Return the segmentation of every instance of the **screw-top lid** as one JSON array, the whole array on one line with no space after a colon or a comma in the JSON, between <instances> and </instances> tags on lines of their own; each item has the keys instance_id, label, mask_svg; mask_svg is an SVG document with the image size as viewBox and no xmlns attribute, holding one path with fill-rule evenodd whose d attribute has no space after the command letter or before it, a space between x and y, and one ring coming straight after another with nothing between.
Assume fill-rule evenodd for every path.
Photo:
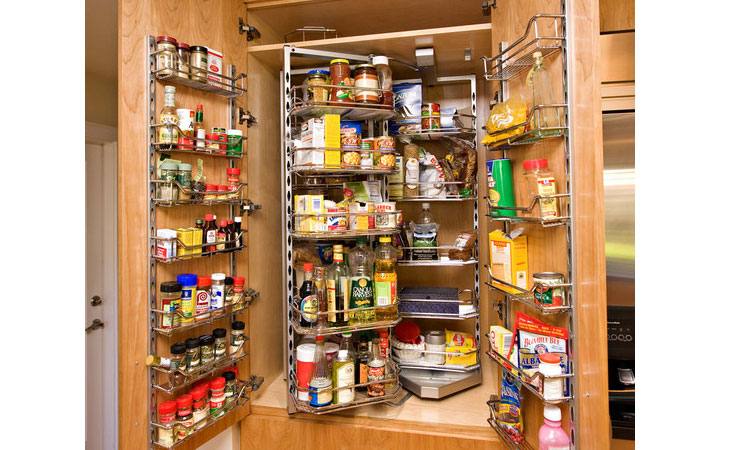
<instances>
[{"instance_id":1,"label":"screw-top lid","mask_svg":"<svg viewBox=\"0 0 730 450\"><path fill-rule=\"evenodd\" d=\"M374 69L375 68L374 65L370 64L360 64L355 66L355 69L364 68L370 68Z\"/></svg>"},{"instance_id":2,"label":"screw-top lid","mask_svg":"<svg viewBox=\"0 0 730 450\"><path fill-rule=\"evenodd\" d=\"M186 348L191 349L197 347L199 347L200 343L199 339L197 338L188 338L185 342Z\"/></svg>"},{"instance_id":3,"label":"screw-top lid","mask_svg":"<svg viewBox=\"0 0 730 450\"><path fill-rule=\"evenodd\" d=\"M335 64L342 63L350 65L349 64L349 60L345 59L337 58L339 59L334 59L330 61L330 65Z\"/></svg>"},{"instance_id":4,"label":"screw-top lid","mask_svg":"<svg viewBox=\"0 0 730 450\"><path fill-rule=\"evenodd\" d=\"M156 37L156 42L159 43L163 42L167 42L171 43L175 45L178 45L177 41L174 37L166 35L161 35Z\"/></svg>"},{"instance_id":5,"label":"screw-top lid","mask_svg":"<svg viewBox=\"0 0 730 450\"><path fill-rule=\"evenodd\" d=\"M234 281L233 277L226 277L224 281L224 283L226 286L230 286L234 285Z\"/></svg>"},{"instance_id":6,"label":"screw-top lid","mask_svg":"<svg viewBox=\"0 0 730 450\"><path fill-rule=\"evenodd\" d=\"M329 76L330 74L330 72L325 70L318 69L314 69L307 72L308 75L324 75Z\"/></svg>"},{"instance_id":7,"label":"screw-top lid","mask_svg":"<svg viewBox=\"0 0 730 450\"><path fill-rule=\"evenodd\" d=\"M219 224L219 228L224 228L228 225L228 221L224 219L225 220L221 220Z\"/></svg>"},{"instance_id":8,"label":"screw-top lid","mask_svg":"<svg viewBox=\"0 0 730 450\"><path fill-rule=\"evenodd\" d=\"M380 55L378 56L374 56L372 59L372 64L375 65L388 65L389 61L387 56Z\"/></svg>"},{"instance_id":9,"label":"screw-top lid","mask_svg":"<svg viewBox=\"0 0 730 450\"><path fill-rule=\"evenodd\" d=\"M199 337L200 346L201 345L211 345L214 343L214 339L212 335L203 335Z\"/></svg>"},{"instance_id":10,"label":"screw-top lid","mask_svg":"<svg viewBox=\"0 0 730 450\"><path fill-rule=\"evenodd\" d=\"M212 380L210 386L211 389L221 389L225 387L226 382L225 378L221 376L222 377L217 377Z\"/></svg>"},{"instance_id":11,"label":"screw-top lid","mask_svg":"<svg viewBox=\"0 0 730 450\"><path fill-rule=\"evenodd\" d=\"M184 354L186 350L186 347L184 343L180 342L171 345L170 350L171 354L177 355Z\"/></svg>"},{"instance_id":12,"label":"screw-top lid","mask_svg":"<svg viewBox=\"0 0 730 450\"><path fill-rule=\"evenodd\" d=\"M234 216L234 223L240 223L242 222L242 218L240 216L236 216L235 218Z\"/></svg>"},{"instance_id":13,"label":"screw-top lid","mask_svg":"<svg viewBox=\"0 0 730 450\"><path fill-rule=\"evenodd\" d=\"M241 321L234 321L231 326L232 329L235 330L244 330L245 328L245 323Z\"/></svg>"},{"instance_id":14,"label":"screw-top lid","mask_svg":"<svg viewBox=\"0 0 730 450\"><path fill-rule=\"evenodd\" d=\"M210 276L202 275L198 277L198 286L209 286L212 284L212 280Z\"/></svg>"},{"instance_id":15,"label":"screw-top lid","mask_svg":"<svg viewBox=\"0 0 730 450\"><path fill-rule=\"evenodd\" d=\"M160 165L160 169L167 170L178 170L179 166L178 162L171 160L164 160L166 161L162 161Z\"/></svg>"},{"instance_id":16,"label":"screw-top lid","mask_svg":"<svg viewBox=\"0 0 730 450\"><path fill-rule=\"evenodd\" d=\"M208 51L207 47L203 46L195 45L190 47L191 52L202 52L207 54L208 52Z\"/></svg>"},{"instance_id":17,"label":"screw-top lid","mask_svg":"<svg viewBox=\"0 0 730 450\"><path fill-rule=\"evenodd\" d=\"M170 293L175 292L179 292L181 289L181 284L175 281L168 281L160 284L160 291L163 292Z\"/></svg>"},{"instance_id":18,"label":"screw-top lid","mask_svg":"<svg viewBox=\"0 0 730 450\"><path fill-rule=\"evenodd\" d=\"M179 274L177 277L177 282L181 284L183 286L193 286L197 285L198 278L196 274Z\"/></svg>"},{"instance_id":19,"label":"screw-top lid","mask_svg":"<svg viewBox=\"0 0 730 450\"><path fill-rule=\"evenodd\" d=\"M538 357L539 358L541 362L549 364L559 364L560 362L560 357L558 354L554 353L545 353L543 354L539 354Z\"/></svg>"},{"instance_id":20,"label":"screw-top lid","mask_svg":"<svg viewBox=\"0 0 730 450\"><path fill-rule=\"evenodd\" d=\"M178 166L178 170L183 171L192 171L192 165L188 163L179 163Z\"/></svg>"},{"instance_id":21,"label":"screw-top lid","mask_svg":"<svg viewBox=\"0 0 730 450\"><path fill-rule=\"evenodd\" d=\"M192 388L197 388L201 389L207 394L208 391L210 386L210 381L207 379L202 379L194 384Z\"/></svg>"},{"instance_id":22,"label":"screw-top lid","mask_svg":"<svg viewBox=\"0 0 730 450\"><path fill-rule=\"evenodd\" d=\"M206 184L206 192L218 191L218 186L214 184Z\"/></svg>"},{"instance_id":23,"label":"screw-top lid","mask_svg":"<svg viewBox=\"0 0 730 450\"><path fill-rule=\"evenodd\" d=\"M213 214L209 213L204 215L204 220L209 222L214 220L213 218Z\"/></svg>"},{"instance_id":24,"label":"screw-top lid","mask_svg":"<svg viewBox=\"0 0 730 450\"><path fill-rule=\"evenodd\" d=\"M340 334L344 337L351 337L352 335L352 333L350 332L344 332Z\"/></svg>"},{"instance_id":25,"label":"screw-top lid","mask_svg":"<svg viewBox=\"0 0 730 450\"><path fill-rule=\"evenodd\" d=\"M192 404L192 395L188 394L183 394L176 399L177 408L180 409L190 408Z\"/></svg>"},{"instance_id":26,"label":"screw-top lid","mask_svg":"<svg viewBox=\"0 0 730 450\"><path fill-rule=\"evenodd\" d=\"M187 49L189 50L190 47L189 44L182 42L178 42L178 48Z\"/></svg>"},{"instance_id":27,"label":"screw-top lid","mask_svg":"<svg viewBox=\"0 0 730 450\"><path fill-rule=\"evenodd\" d=\"M234 280L234 286L239 286L241 287L245 285L245 277L241 276L237 276L233 278Z\"/></svg>"},{"instance_id":28,"label":"screw-top lid","mask_svg":"<svg viewBox=\"0 0 730 450\"><path fill-rule=\"evenodd\" d=\"M226 382L232 381L236 379L236 376L234 372L232 371L226 371L222 373L222 377L226 380Z\"/></svg>"},{"instance_id":29,"label":"screw-top lid","mask_svg":"<svg viewBox=\"0 0 730 450\"><path fill-rule=\"evenodd\" d=\"M390 243L392 240L391 236L380 236L379 238L379 242L384 243Z\"/></svg>"},{"instance_id":30,"label":"screw-top lid","mask_svg":"<svg viewBox=\"0 0 730 450\"><path fill-rule=\"evenodd\" d=\"M194 401L196 402L206 397L207 397L207 393L204 387L202 386L196 386L191 389L190 393Z\"/></svg>"},{"instance_id":31,"label":"screw-top lid","mask_svg":"<svg viewBox=\"0 0 730 450\"><path fill-rule=\"evenodd\" d=\"M389 336L388 335L388 330L386 329L379 329L378 331L379 335L381 338Z\"/></svg>"},{"instance_id":32,"label":"screw-top lid","mask_svg":"<svg viewBox=\"0 0 730 450\"><path fill-rule=\"evenodd\" d=\"M240 175L241 170L239 169L241 168L232 168L228 167L226 171L228 175Z\"/></svg>"},{"instance_id":33,"label":"screw-top lid","mask_svg":"<svg viewBox=\"0 0 730 450\"><path fill-rule=\"evenodd\" d=\"M544 418L551 421L556 422L560 422L562 418L561 410L559 406L550 404L546 404L544 407Z\"/></svg>"},{"instance_id":34,"label":"screw-top lid","mask_svg":"<svg viewBox=\"0 0 730 450\"><path fill-rule=\"evenodd\" d=\"M176 90L175 86L165 86L164 89L164 93L167 94L175 94Z\"/></svg>"},{"instance_id":35,"label":"screw-top lid","mask_svg":"<svg viewBox=\"0 0 730 450\"><path fill-rule=\"evenodd\" d=\"M227 129L226 132L227 135L236 136L242 136L243 134L242 130L234 129Z\"/></svg>"},{"instance_id":36,"label":"screw-top lid","mask_svg":"<svg viewBox=\"0 0 730 450\"><path fill-rule=\"evenodd\" d=\"M314 266L314 264L310 262L305 262L303 265L303 270L306 272L313 272Z\"/></svg>"},{"instance_id":37,"label":"screw-top lid","mask_svg":"<svg viewBox=\"0 0 730 450\"><path fill-rule=\"evenodd\" d=\"M158 405L158 414L163 415L167 415L175 413L177 409L177 402L174 400L170 400L162 402Z\"/></svg>"},{"instance_id":38,"label":"screw-top lid","mask_svg":"<svg viewBox=\"0 0 730 450\"><path fill-rule=\"evenodd\" d=\"M226 336L227 330L224 328L215 328L212 333L214 338L222 338Z\"/></svg>"},{"instance_id":39,"label":"screw-top lid","mask_svg":"<svg viewBox=\"0 0 730 450\"><path fill-rule=\"evenodd\" d=\"M535 170L540 169L545 169L548 167L548 163L547 159L534 159L532 160L527 160L523 162L523 169L527 171Z\"/></svg>"},{"instance_id":40,"label":"screw-top lid","mask_svg":"<svg viewBox=\"0 0 730 450\"><path fill-rule=\"evenodd\" d=\"M324 336L319 335L317 336L316 337L316 341L319 342L323 342L324 340Z\"/></svg>"},{"instance_id":41,"label":"screw-top lid","mask_svg":"<svg viewBox=\"0 0 730 450\"><path fill-rule=\"evenodd\" d=\"M226 277L225 273L213 273L211 276L212 280L217 281L224 281Z\"/></svg>"}]
</instances>

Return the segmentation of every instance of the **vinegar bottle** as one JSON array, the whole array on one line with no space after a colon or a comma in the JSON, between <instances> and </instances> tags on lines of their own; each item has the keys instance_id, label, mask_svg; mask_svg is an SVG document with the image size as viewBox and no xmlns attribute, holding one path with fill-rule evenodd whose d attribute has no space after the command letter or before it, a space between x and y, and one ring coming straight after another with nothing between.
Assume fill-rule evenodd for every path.
<instances>
[{"instance_id":1,"label":"vinegar bottle","mask_svg":"<svg viewBox=\"0 0 730 450\"><path fill-rule=\"evenodd\" d=\"M540 427L538 436L539 450L570 450L570 438L566 432L561 428L561 411L559 406L547 404L544 408L544 424Z\"/></svg>"},{"instance_id":2,"label":"vinegar bottle","mask_svg":"<svg viewBox=\"0 0 730 450\"><path fill-rule=\"evenodd\" d=\"M397 317L397 308L396 304L397 296L397 274L395 269L396 263L396 250L391 244L391 236L381 236L379 239L379 244L375 252L375 269L374 278L375 300L375 306L387 306L387 308L380 308L376 309L376 320L380 321L389 320L395 320Z\"/></svg>"}]
</instances>

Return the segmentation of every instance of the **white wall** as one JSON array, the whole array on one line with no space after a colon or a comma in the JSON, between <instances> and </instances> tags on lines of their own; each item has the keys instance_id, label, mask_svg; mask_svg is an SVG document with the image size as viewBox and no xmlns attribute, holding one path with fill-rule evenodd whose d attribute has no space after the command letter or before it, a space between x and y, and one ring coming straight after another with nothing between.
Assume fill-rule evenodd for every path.
<instances>
[{"instance_id":1,"label":"white wall","mask_svg":"<svg viewBox=\"0 0 730 450\"><path fill-rule=\"evenodd\" d=\"M211 440L199 448L199 450L236 450L240 448L240 426L236 424L227 429Z\"/></svg>"}]
</instances>

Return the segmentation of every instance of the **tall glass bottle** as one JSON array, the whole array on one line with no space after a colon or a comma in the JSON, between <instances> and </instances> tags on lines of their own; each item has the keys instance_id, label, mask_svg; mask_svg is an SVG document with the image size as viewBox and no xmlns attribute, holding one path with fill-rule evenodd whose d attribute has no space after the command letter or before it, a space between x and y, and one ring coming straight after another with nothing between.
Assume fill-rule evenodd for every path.
<instances>
[{"instance_id":1,"label":"tall glass bottle","mask_svg":"<svg viewBox=\"0 0 730 450\"><path fill-rule=\"evenodd\" d=\"M372 261L372 252L366 246L367 240L363 239L358 239L357 246L350 253L350 289L349 308L350 312L349 321L350 325L373 322L375 319L375 314L373 309L362 311L361 308L371 308L373 304Z\"/></svg>"},{"instance_id":2,"label":"tall glass bottle","mask_svg":"<svg viewBox=\"0 0 730 450\"><path fill-rule=\"evenodd\" d=\"M371 353L369 347L369 342L362 340L358 341L358 348L356 366L355 380L356 384L362 384L367 382L368 370L368 363L371 357ZM357 391L365 391L367 387L357 387Z\"/></svg>"},{"instance_id":3,"label":"tall glass bottle","mask_svg":"<svg viewBox=\"0 0 730 450\"><path fill-rule=\"evenodd\" d=\"M532 108L541 105L553 105L557 103L554 97L549 76L543 65L543 56L541 52L537 51L532 54L534 60L533 65L527 76L527 83L532 89ZM559 126L560 122L558 114L559 108L542 108L534 112L530 124L532 129L537 129L554 128ZM552 135L558 133L560 130L545 130L541 135Z\"/></svg>"},{"instance_id":4,"label":"tall glass bottle","mask_svg":"<svg viewBox=\"0 0 730 450\"><path fill-rule=\"evenodd\" d=\"M375 306L387 306L387 308L382 308L376 309L376 318L378 321L389 320L394 320L398 317L396 304L397 296L397 274L395 269L397 256L396 250L391 244L391 236L381 236L379 239L379 244L375 251L375 269L374 276Z\"/></svg>"},{"instance_id":5,"label":"tall glass bottle","mask_svg":"<svg viewBox=\"0 0 730 450\"><path fill-rule=\"evenodd\" d=\"M385 360L380 355L379 347L380 343L380 339L375 337L372 341L372 356L368 363L368 382L376 382L367 386L368 397L379 397L385 395L385 386L382 382L385 378Z\"/></svg>"},{"instance_id":6,"label":"tall glass bottle","mask_svg":"<svg viewBox=\"0 0 730 450\"><path fill-rule=\"evenodd\" d=\"M318 327L326 327L327 323L327 315L322 313L327 313L327 301L326 278L326 274L325 267L317 266L314 270L313 283L315 287L317 299L317 306L318 304L316 323Z\"/></svg>"},{"instance_id":7,"label":"tall glass bottle","mask_svg":"<svg viewBox=\"0 0 730 450\"><path fill-rule=\"evenodd\" d=\"M158 122L163 125L169 125L167 126L161 126L157 128L158 143L165 144L177 144L178 140L178 118L175 106L175 98L176 88L173 86L164 86L164 105L160 112Z\"/></svg>"},{"instance_id":8,"label":"tall glass bottle","mask_svg":"<svg viewBox=\"0 0 730 450\"><path fill-rule=\"evenodd\" d=\"M349 269L343 258L343 245L334 245L333 250L333 264L328 268L327 275L327 311L328 309L327 321L330 326L344 326L348 324L349 316L348 312L332 312L337 311L347 310L349 306L350 283L350 274Z\"/></svg>"},{"instance_id":9,"label":"tall glass bottle","mask_svg":"<svg viewBox=\"0 0 730 450\"><path fill-rule=\"evenodd\" d=\"M346 386L350 386L355 384L355 355L353 347L351 343L351 333L342 333L343 339L333 365L333 387L335 389ZM347 389L334 390L334 398L333 403L338 404L349 403L355 399L354 387Z\"/></svg>"},{"instance_id":10,"label":"tall glass bottle","mask_svg":"<svg viewBox=\"0 0 730 450\"><path fill-rule=\"evenodd\" d=\"M316 336L316 342L314 364L314 372L309 384L311 397L310 405L317 407L329 405L332 401L332 383L331 374L328 365L324 348L324 336Z\"/></svg>"},{"instance_id":11,"label":"tall glass bottle","mask_svg":"<svg viewBox=\"0 0 730 450\"><path fill-rule=\"evenodd\" d=\"M302 327L315 327L317 323L318 302L317 301L316 288L313 283L312 278L314 267L313 263L304 263L304 280L299 290L299 295L300 301L299 306L301 318L300 323Z\"/></svg>"}]
</instances>

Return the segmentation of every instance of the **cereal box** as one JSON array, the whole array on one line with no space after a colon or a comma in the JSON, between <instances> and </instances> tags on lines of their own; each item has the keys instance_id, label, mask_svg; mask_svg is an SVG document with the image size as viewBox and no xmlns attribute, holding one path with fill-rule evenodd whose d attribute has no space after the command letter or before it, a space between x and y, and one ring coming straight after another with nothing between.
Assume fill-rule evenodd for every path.
<instances>
[{"instance_id":1,"label":"cereal box","mask_svg":"<svg viewBox=\"0 0 730 450\"><path fill-rule=\"evenodd\" d=\"M489 233L490 268L494 277L521 288L527 290L528 266L527 237L520 234L523 229L517 229L509 235L500 230L495 230ZM502 284L495 281L494 284L504 290L514 294L520 294L518 290Z\"/></svg>"}]
</instances>

